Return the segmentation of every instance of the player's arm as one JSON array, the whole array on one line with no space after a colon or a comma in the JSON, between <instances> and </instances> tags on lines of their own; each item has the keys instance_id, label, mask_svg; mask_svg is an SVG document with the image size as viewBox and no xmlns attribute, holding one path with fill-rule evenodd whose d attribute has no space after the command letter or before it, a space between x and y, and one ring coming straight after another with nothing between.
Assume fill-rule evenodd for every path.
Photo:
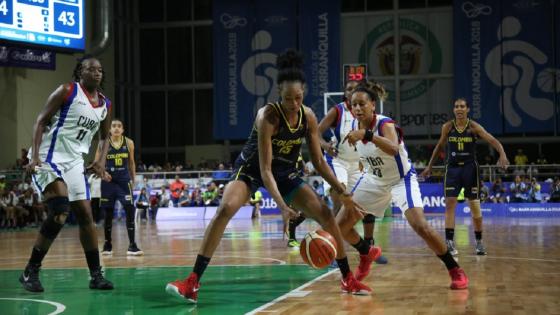
<instances>
[{"instance_id":1,"label":"player's arm","mask_svg":"<svg viewBox=\"0 0 560 315\"><path fill-rule=\"evenodd\" d=\"M479 137L486 141L499 153L499 157L497 165L505 169L510 164L502 145L496 138L489 133L477 122L471 121L471 130Z\"/></svg>"},{"instance_id":2,"label":"player's arm","mask_svg":"<svg viewBox=\"0 0 560 315\"><path fill-rule=\"evenodd\" d=\"M382 132L383 136L373 136L371 142L381 149L384 152L390 155L396 156L399 152L399 137L396 130L394 123L385 123L382 127Z\"/></svg>"},{"instance_id":3,"label":"player's arm","mask_svg":"<svg viewBox=\"0 0 560 315\"><path fill-rule=\"evenodd\" d=\"M112 113L113 106L111 105L108 109L107 114L105 118L101 123L99 131L99 144L100 152L98 156L96 153L96 159L87 167L87 171L95 173L99 177L105 180L110 180L109 175L105 170L106 159L109 145L110 128L113 116Z\"/></svg>"},{"instance_id":4,"label":"player's arm","mask_svg":"<svg viewBox=\"0 0 560 315\"><path fill-rule=\"evenodd\" d=\"M320 144L320 136L316 117L314 113L310 109L306 108L305 113L307 119L308 125L308 129L307 140L310 153L311 160L316 171L340 194L344 193L345 189L344 184L340 183L324 159L322 155Z\"/></svg>"},{"instance_id":5,"label":"player's arm","mask_svg":"<svg viewBox=\"0 0 560 315\"><path fill-rule=\"evenodd\" d=\"M320 137L319 138L320 143L320 147L327 152L330 156L335 157L337 154L336 148L333 145L333 143L325 141L322 136L326 131L329 128L335 127L338 116L338 111L336 106L330 109L327 114L319 123L318 128Z\"/></svg>"},{"instance_id":6,"label":"player's arm","mask_svg":"<svg viewBox=\"0 0 560 315\"><path fill-rule=\"evenodd\" d=\"M276 202L282 213L285 224L288 217L297 215L285 202L279 191L277 184L272 172L272 161L273 157L272 148L272 137L279 122L279 118L277 115L276 110L271 106L267 105L258 111L255 124L257 129L258 137L258 143L259 165L262 180L267 190Z\"/></svg>"},{"instance_id":7,"label":"player's arm","mask_svg":"<svg viewBox=\"0 0 560 315\"><path fill-rule=\"evenodd\" d=\"M127 140L127 145L129 152L129 157L128 161L129 171L132 182L134 186L136 172L136 168L134 152L135 147L134 146L134 142L133 140L126 137L125 138L126 142Z\"/></svg>"},{"instance_id":8,"label":"player's arm","mask_svg":"<svg viewBox=\"0 0 560 315\"><path fill-rule=\"evenodd\" d=\"M33 130L32 147L32 155L31 160L28 166L28 171L33 172L35 167L41 164L39 157L39 149L41 144L43 132L49 124L51 119L62 106L67 97L69 97L72 88L72 84L65 84L59 86L48 98L43 110L39 114L34 124Z\"/></svg>"},{"instance_id":9,"label":"player's arm","mask_svg":"<svg viewBox=\"0 0 560 315\"><path fill-rule=\"evenodd\" d=\"M426 167L420 175L420 177L428 177L430 176L433 165L437 160L438 158L439 152L445 147L448 135L451 128L451 122L447 122L442 125L441 135L433 151L430 159L427 166Z\"/></svg>"}]
</instances>

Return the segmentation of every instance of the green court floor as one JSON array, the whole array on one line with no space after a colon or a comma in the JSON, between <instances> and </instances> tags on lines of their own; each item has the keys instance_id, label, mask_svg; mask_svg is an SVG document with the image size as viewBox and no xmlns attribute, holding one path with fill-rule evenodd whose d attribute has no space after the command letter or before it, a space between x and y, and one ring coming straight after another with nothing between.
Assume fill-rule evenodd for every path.
<instances>
[{"instance_id":1,"label":"green court floor","mask_svg":"<svg viewBox=\"0 0 560 315\"><path fill-rule=\"evenodd\" d=\"M117 286L114 291L93 291L88 288L88 271L84 269L46 269L41 271L41 279L46 292L36 294L25 291L17 281L21 271L11 270L0 270L0 315L23 314L29 315L40 314L60 314L56 311L66 307L61 314L125 314L129 315L144 314L243 314L271 301L276 298L327 272L327 270L316 270L304 265L265 265L261 266L210 266L202 279L198 305L186 304L166 294L164 289L167 282L185 277L191 268L165 267L123 268L107 268L106 276Z\"/></svg>"}]
</instances>

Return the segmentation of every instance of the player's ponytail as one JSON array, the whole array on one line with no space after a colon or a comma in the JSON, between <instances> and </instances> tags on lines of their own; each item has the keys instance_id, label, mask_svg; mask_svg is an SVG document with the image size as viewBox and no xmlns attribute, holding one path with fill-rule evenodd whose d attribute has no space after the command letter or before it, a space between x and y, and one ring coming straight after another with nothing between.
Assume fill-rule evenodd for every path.
<instances>
[{"instance_id":1,"label":"player's ponytail","mask_svg":"<svg viewBox=\"0 0 560 315\"><path fill-rule=\"evenodd\" d=\"M305 76L303 70L303 57L301 53L297 51L292 49L288 49L277 57L277 63L276 65L278 70L277 79L277 84L279 85L285 81L298 82L305 83Z\"/></svg>"}]
</instances>

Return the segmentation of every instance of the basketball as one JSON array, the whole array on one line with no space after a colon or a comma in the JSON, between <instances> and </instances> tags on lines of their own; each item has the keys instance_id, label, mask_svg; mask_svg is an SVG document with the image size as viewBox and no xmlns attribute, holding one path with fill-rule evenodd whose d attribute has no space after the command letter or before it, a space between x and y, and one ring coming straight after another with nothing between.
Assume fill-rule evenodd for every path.
<instances>
[{"instance_id":1,"label":"basketball","mask_svg":"<svg viewBox=\"0 0 560 315\"><path fill-rule=\"evenodd\" d=\"M330 265L337 255L337 249L336 251L337 243L333 236L324 230L318 230L307 233L301 243L300 250L301 256L305 263L316 269L321 269Z\"/></svg>"}]
</instances>

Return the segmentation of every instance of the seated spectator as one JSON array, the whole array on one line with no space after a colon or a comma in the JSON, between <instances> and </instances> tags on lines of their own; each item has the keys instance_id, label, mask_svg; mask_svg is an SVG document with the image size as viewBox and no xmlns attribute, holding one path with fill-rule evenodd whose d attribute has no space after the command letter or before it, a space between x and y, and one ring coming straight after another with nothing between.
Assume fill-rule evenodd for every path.
<instances>
[{"instance_id":1,"label":"seated spectator","mask_svg":"<svg viewBox=\"0 0 560 315\"><path fill-rule=\"evenodd\" d=\"M0 175L0 191L3 191L4 190L6 186L5 175L1 174L3 175Z\"/></svg>"},{"instance_id":2,"label":"seated spectator","mask_svg":"<svg viewBox=\"0 0 560 315\"><path fill-rule=\"evenodd\" d=\"M200 188L201 187L196 186L193 190L190 197L191 203L190 207L191 206L204 206L204 203L202 199L202 192Z\"/></svg>"},{"instance_id":3,"label":"seated spectator","mask_svg":"<svg viewBox=\"0 0 560 315\"><path fill-rule=\"evenodd\" d=\"M149 202L149 206L148 210L149 214L149 219L153 222L155 222L157 214L159 207L161 196L159 192L156 192L156 194L152 196L150 196Z\"/></svg>"},{"instance_id":4,"label":"seated spectator","mask_svg":"<svg viewBox=\"0 0 560 315\"><path fill-rule=\"evenodd\" d=\"M223 163L220 163L217 170L212 173L212 177L217 184L225 184L228 180L230 176L230 171L226 170L225 171L225 167Z\"/></svg>"},{"instance_id":5,"label":"seated spectator","mask_svg":"<svg viewBox=\"0 0 560 315\"><path fill-rule=\"evenodd\" d=\"M499 177L494 180L490 190L490 195L489 197L492 203L504 203L506 200L506 190L504 186L500 177Z\"/></svg>"},{"instance_id":6,"label":"seated spectator","mask_svg":"<svg viewBox=\"0 0 560 315\"><path fill-rule=\"evenodd\" d=\"M202 198L204 203L204 205L211 206L215 206L219 205L218 194L218 187L217 187L215 182L211 181L207 186L207 190L202 194Z\"/></svg>"},{"instance_id":7,"label":"seated spectator","mask_svg":"<svg viewBox=\"0 0 560 315\"><path fill-rule=\"evenodd\" d=\"M185 186L184 182L180 179L179 175L176 175L174 181L170 184L171 198L172 202L175 207L178 207L182 192L185 190Z\"/></svg>"},{"instance_id":8,"label":"seated spectator","mask_svg":"<svg viewBox=\"0 0 560 315\"><path fill-rule=\"evenodd\" d=\"M139 160L136 164L137 172L146 172L148 170L146 164L141 161L143 160Z\"/></svg>"},{"instance_id":9,"label":"seated spectator","mask_svg":"<svg viewBox=\"0 0 560 315\"><path fill-rule=\"evenodd\" d=\"M17 212L16 208L18 205L18 199L15 194L11 187L6 186L2 193L0 197L0 207L2 207L4 211L4 216L1 223L0 227L11 228L17 228L17 216L16 212Z\"/></svg>"},{"instance_id":10,"label":"seated spectator","mask_svg":"<svg viewBox=\"0 0 560 315\"><path fill-rule=\"evenodd\" d=\"M556 203L560 203L560 178L556 177L553 182L552 185L550 192L550 197L549 202Z\"/></svg>"},{"instance_id":11,"label":"seated spectator","mask_svg":"<svg viewBox=\"0 0 560 315\"><path fill-rule=\"evenodd\" d=\"M548 164L548 162L545 156L541 154L540 154L536 161L536 164L539 165L544 165Z\"/></svg>"},{"instance_id":12,"label":"seated spectator","mask_svg":"<svg viewBox=\"0 0 560 315\"><path fill-rule=\"evenodd\" d=\"M149 206L149 198L146 191L146 188L142 188L140 192L135 201L135 206L139 211L140 209L139 214L137 214L142 220L146 220L146 212Z\"/></svg>"},{"instance_id":13,"label":"seated spectator","mask_svg":"<svg viewBox=\"0 0 560 315\"><path fill-rule=\"evenodd\" d=\"M525 183L522 179L521 176L517 175L513 183L511 183L510 188L510 202L517 203L522 203L527 201L527 197L526 193L527 189Z\"/></svg>"},{"instance_id":14,"label":"seated spectator","mask_svg":"<svg viewBox=\"0 0 560 315\"><path fill-rule=\"evenodd\" d=\"M191 203L190 197L188 193L188 191L183 191L181 194L181 196L179 202L179 207L189 207Z\"/></svg>"},{"instance_id":15,"label":"seated spectator","mask_svg":"<svg viewBox=\"0 0 560 315\"><path fill-rule=\"evenodd\" d=\"M159 202L159 207L169 207L170 197L170 196L165 185L160 187L162 188L161 189L158 194L159 194L160 197Z\"/></svg>"},{"instance_id":16,"label":"seated spectator","mask_svg":"<svg viewBox=\"0 0 560 315\"><path fill-rule=\"evenodd\" d=\"M542 201L541 185L538 182L534 176L531 180L530 184L531 188L530 191L529 202L537 203L541 203Z\"/></svg>"},{"instance_id":17,"label":"seated spectator","mask_svg":"<svg viewBox=\"0 0 560 315\"><path fill-rule=\"evenodd\" d=\"M489 189L485 184L483 180L481 180L480 183L480 189L479 194L480 202L483 203L490 202L489 193Z\"/></svg>"}]
</instances>

